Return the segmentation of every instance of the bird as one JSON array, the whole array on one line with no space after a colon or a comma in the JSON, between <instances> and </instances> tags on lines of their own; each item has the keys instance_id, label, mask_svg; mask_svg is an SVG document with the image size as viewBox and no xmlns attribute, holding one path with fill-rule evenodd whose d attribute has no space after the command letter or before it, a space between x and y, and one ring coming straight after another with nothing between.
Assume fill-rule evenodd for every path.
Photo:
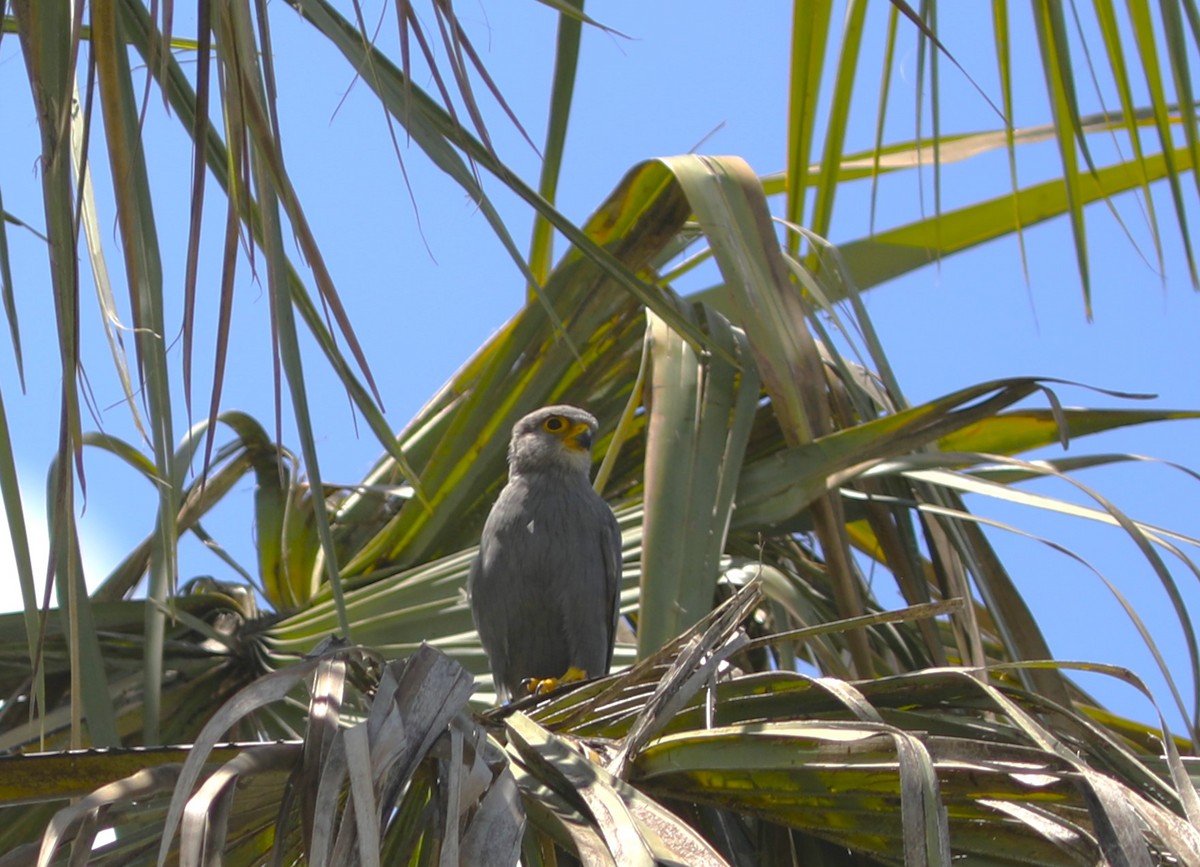
<instances>
[{"instance_id":1,"label":"bird","mask_svg":"<svg viewBox=\"0 0 1200 867\"><path fill-rule=\"evenodd\" d=\"M483 526L478 555L469 569L467 594L479 638L490 663L497 699L502 704L531 693L544 694L562 684L603 676L610 670L618 618L622 554L620 529L611 508L590 484L591 446L598 425L594 415L571 405L554 405L531 412L513 426L508 452L509 476Z\"/></svg>"}]
</instances>

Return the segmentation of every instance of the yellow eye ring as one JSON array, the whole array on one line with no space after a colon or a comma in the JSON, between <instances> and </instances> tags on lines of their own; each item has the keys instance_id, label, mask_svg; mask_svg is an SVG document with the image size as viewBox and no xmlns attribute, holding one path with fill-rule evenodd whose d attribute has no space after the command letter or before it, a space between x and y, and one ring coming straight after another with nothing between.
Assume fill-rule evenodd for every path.
<instances>
[{"instance_id":1,"label":"yellow eye ring","mask_svg":"<svg viewBox=\"0 0 1200 867\"><path fill-rule=\"evenodd\" d=\"M552 416L543 423L543 427L547 432L558 433L564 430L566 426L566 420L560 416Z\"/></svg>"}]
</instances>

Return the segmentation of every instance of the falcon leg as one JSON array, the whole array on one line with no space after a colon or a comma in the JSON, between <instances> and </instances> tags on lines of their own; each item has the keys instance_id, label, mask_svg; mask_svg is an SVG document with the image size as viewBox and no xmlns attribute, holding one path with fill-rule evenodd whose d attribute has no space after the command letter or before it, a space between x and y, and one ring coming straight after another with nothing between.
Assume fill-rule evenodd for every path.
<instances>
[{"instance_id":1,"label":"falcon leg","mask_svg":"<svg viewBox=\"0 0 1200 867\"><path fill-rule=\"evenodd\" d=\"M588 673L577 667L571 666L561 677L540 679L536 678L527 678L522 684L529 694L536 695L545 695L567 684L580 682L588 679Z\"/></svg>"}]
</instances>

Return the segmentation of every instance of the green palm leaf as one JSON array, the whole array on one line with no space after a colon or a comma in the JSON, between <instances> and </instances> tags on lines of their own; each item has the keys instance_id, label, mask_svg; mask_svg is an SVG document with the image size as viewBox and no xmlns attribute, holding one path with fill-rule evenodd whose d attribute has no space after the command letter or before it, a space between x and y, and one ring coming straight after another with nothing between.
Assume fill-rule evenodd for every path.
<instances>
[{"instance_id":1,"label":"green palm leaf","mask_svg":"<svg viewBox=\"0 0 1200 867\"><path fill-rule=\"evenodd\" d=\"M323 0L299 0L280 10L240 2L202 8L196 40L174 37L172 5L119 0L79 11L15 0L3 31L18 33L38 111L46 243L62 370L61 428L49 495L59 611L39 612L29 553L17 555L26 610L0 617L0 864L570 863L742 865L812 863L1168 864L1200 861L1200 799L1195 791L1200 656L1176 563L1195 576L1194 536L1137 519L1075 479L1080 470L1144 458L1106 453L1029 461L1019 456L1121 427L1198 418L1197 411L1063 408L1053 379L1022 377L979 383L913 406L906 401L858 292L1055 216L1069 219L1086 300L1090 294L1085 209L1166 180L1192 272L1182 175L1196 163L1195 108L1187 75L1193 4L1129 4L1127 28L1107 0L1092 4L1121 109L1083 112L1079 52L1060 8L1033 4L1050 123L950 135L940 94L937 4L890 4L873 150L850 153L849 123L862 91L858 65L873 19L867 3L848 3L837 34L832 2L798 3L793 13L785 174L761 178L743 159L692 154L637 163L578 227L555 206L583 34L599 25L574 1L545 3L561 15L543 169L536 189L504 161L484 121L486 97L524 133L450 2L430 4L438 37L408 3L395 7L400 57L389 58L364 25ZM516 264L528 299L397 435L383 418L375 381L283 157L269 16L294 10L337 52L430 161L467 192ZM615 508L623 534L622 633L612 676L490 710L487 669L463 593L479 530L503 478L507 431L529 409L559 400L584 405L599 418L597 487ZM983 529L1041 536L968 509L968 502L1016 504L1033 519L1052 511L1114 527L1135 543L1170 598L1187 647L1187 665L1169 664L1160 640L1105 575L1163 671L1190 738L1114 716L1076 684L1076 671L1124 676L1109 667L1053 661L1041 627ZM182 384L190 429L178 443L157 218L165 203L150 186L130 47L195 144L184 291ZM264 264L277 397L287 388L296 421L299 458L260 420L221 408L239 242ZM75 492L84 446L112 453L157 491L145 538L89 597L75 541ZM123 261L135 329L130 366L116 325L104 326L139 443L84 431L79 414L78 225L84 230L106 321L116 318L107 262ZM383 454L360 484L335 488L322 481L304 343L310 338L378 439ZM208 414L191 425L200 224L208 172L226 199L221 276ZM882 232L829 245L845 183L933 170L933 216L917 210ZM885 142L890 67L909 35L917 40L918 118L929 86L933 133ZM941 165L1004 148L1012 192L943 211ZM244 564L205 526L212 510L251 483L256 549ZM89 136L102 140L115 178L116 233L109 243L85 175ZM480 178L494 177L535 215L528 262ZM102 123L69 111L81 38L95 59ZM25 536L9 430L0 412L0 484L16 548ZM1019 186L1018 157L1041 142L1054 142L1062 167L1056 177ZM1014 105L1007 3L992 8L1004 112ZM192 574L176 553L189 532L221 558L225 581ZM0 230L0 281L18 365L23 365L5 234ZM1133 139L1132 155L1098 166L1090 148L1114 134ZM1048 476L1069 483L1090 505L1028 489L1027 481ZM284 249L289 230L313 275L314 294ZM1130 57L1146 72L1148 105L1136 105ZM692 274L717 285L683 298L678 290ZM1149 229L1160 261L1159 217L1148 202ZM427 90L413 70L414 47L428 67ZM194 73L168 49L195 51ZM554 264L554 230L571 245Z\"/></svg>"}]
</instances>

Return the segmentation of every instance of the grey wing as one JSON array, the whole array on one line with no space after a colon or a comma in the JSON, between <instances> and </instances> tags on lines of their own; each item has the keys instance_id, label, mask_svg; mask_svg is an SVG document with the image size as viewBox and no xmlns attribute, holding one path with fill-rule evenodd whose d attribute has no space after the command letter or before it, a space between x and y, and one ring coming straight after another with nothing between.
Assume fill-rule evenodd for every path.
<instances>
[{"instance_id":1,"label":"grey wing","mask_svg":"<svg viewBox=\"0 0 1200 867\"><path fill-rule=\"evenodd\" d=\"M498 695L504 691L504 662L507 657L507 630L499 617L493 616L496 610L494 602L496 588L485 574L484 562L487 552L482 548L471 565L468 575L467 589L471 613L481 644L489 663L493 678L493 682Z\"/></svg>"},{"instance_id":2,"label":"grey wing","mask_svg":"<svg viewBox=\"0 0 1200 867\"><path fill-rule=\"evenodd\" d=\"M606 586L608 605L611 611L607 644L607 653L604 673L607 674L611 666L617 628L620 617L620 595L622 575L623 549L620 527L612 510L605 502L605 511L607 515L606 537L604 549L607 581Z\"/></svg>"},{"instance_id":3,"label":"grey wing","mask_svg":"<svg viewBox=\"0 0 1200 867\"><path fill-rule=\"evenodd\" d=\"M527 551L522 551L511 535L511 520L489 520L484 542L468 576L468 590L472 615L483 648L488 658L498 698L503 703L517 693L520 681L529 676L530 635L536 640L542 633L527 626L536 621L538 610L538 595L529 585ZM519 514L519 509L513 507L511 514Z\"/></svg>"},{"instance_id":4,"label":"grey wing","mask_svg":"<svg viewBox=\"0 0 1200 867\"><path fill-rule=\"evenodd\" d=\"M577 579L581 590L577 598L570 605L568 633L572 641L572 664L582 668L591 678L607 674L611 665L616 628L619 615L619 594L621 575L621 540L619 528L611 510L604 501L598 500L591 544L586 545L584 561L578 565Z\"/></svg>"}]
</instances>

